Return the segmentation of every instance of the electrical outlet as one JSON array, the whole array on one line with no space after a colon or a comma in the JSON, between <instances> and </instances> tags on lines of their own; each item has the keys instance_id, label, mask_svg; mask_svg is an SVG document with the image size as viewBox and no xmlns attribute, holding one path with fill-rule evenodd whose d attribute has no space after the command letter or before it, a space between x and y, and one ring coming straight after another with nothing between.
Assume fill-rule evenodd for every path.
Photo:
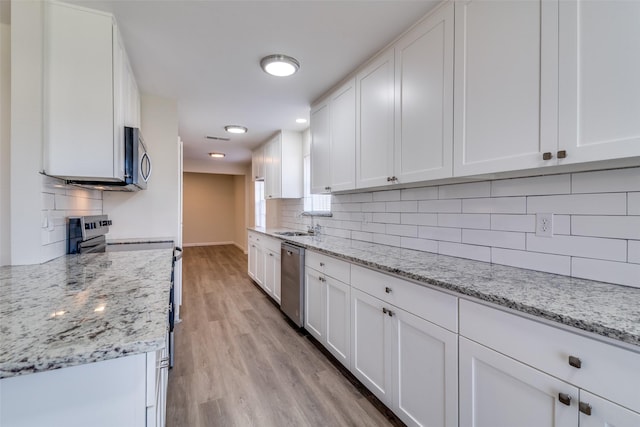
<instances>
[{"instance_id":1,"label":"electrical outlet","mask_svg":"<svg viewBox=\"0 0 640 427\"><path fill-rule=\"evenodd\" d=\"M536 235L542 237L553 237L553 213L536 213Z\"/></svg>"}]
</instances>

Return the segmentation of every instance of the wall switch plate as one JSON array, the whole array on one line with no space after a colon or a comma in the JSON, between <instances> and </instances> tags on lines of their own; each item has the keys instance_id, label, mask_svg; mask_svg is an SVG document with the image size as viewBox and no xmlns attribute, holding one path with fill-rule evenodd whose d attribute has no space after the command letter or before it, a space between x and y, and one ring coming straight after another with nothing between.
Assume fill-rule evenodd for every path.
<instances>
[{"instance_id":1,"label":"wall switch plate","mask_svg":"<svg viewBox=\"0 0 640 427\"><path fill-rule=\"evenodd\" d=\"M536 213L536 236L545 237L553 237L553 213Z\"/></svg>"}]
</instances>

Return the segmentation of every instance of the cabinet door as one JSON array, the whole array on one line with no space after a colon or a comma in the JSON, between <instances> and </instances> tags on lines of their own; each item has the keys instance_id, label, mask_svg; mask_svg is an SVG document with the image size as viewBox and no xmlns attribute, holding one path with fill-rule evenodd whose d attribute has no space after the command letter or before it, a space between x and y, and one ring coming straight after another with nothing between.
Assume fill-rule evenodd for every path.
<instances>
[{"instance_id":1,"label":"cabinet door","mask_svg":"<svg viewBox=\"0 0 640 427\"><path fill-rule=\"evenodd\" d=\"M350 335L351 328L350 307L350 286L344 283L326 276L326 347L343 365L349 368L350 364L350 348L351 344Z\"/></svg>"},{"instance_id":2,"label":"cabinet door","mask_svg":"<svg viewBox=\"0 0 640 427\"><path fill-rule=\"evenodd\" d=\"M128 113L129 81L126 53L123 46L122 39L116 27L114 27L113 40L113 123L113 146L114 166L120 176L124 176L124 126L132 126L127 123Z\"/></svg>"},{"instance_id":3,"label":"cabinet door","mask_svg":"<svg viewBox=\"0 0 640 427\"><path fill-rule=\"evenodd\" d=\"M330 109L328 100L315 106L311 112L311 122L310 126L311 140L310 169L311 193L315 194L331 192L331 171L333 166L331 162L331 142Z\"/></svg>"},{"instance_id":4,"label":"cabinet door","mask_svg":"<svg viewBox=\"0 0 640 427\"><path fill-rule=\"evenodd\" d=\"M361 188L388 185L393 174L394 120L394 54L393 49L389 49L375 59L357 74L357 98L356 107L357 111L356 142L356 187Z\"/></svg>"},{"instance_id":5,"label":"cabinet door","mask_svg":"<svg viewBox=\"0 0 640 427\"><path fill-rule=\"evenodd\" d=\"M274 256L273 252L268 250L264 250L264 257L265 263L264 267L265 271L263 286L265 290L269 295L273 296L274 292L275 266Z\"/></svg>"},{"instance_id":6,"label":"cabinet door","mask_svg":"<svg viewBox=\"0 0 640 427\"><path fill-rule=\"evenodd\" d=\"M355 78L350 80L331 95L330 106L330 128L331 134L330 167L325 168L330 171L330 190L335 191L351 190L356 187L356 85Z\"/></svg>"},{"instance_id":7,"label":"cabinet door","mask_svg":"<svg viewBox=\"0 0 640 427\"><path fill-rule=\"evenodd\" d=\"M454 145L454 176L522 169L544 166L556 160L544 161L541 153L556 151L557 142L557 2L540 0L508 1L475 0L455 2L455 60Z\"/></svg>"},{"instance_id":8,"label":"cabinet door","mask_svg":"<svg viewBox=\"0 0 640 427\"><path fill-rule=\"evenodd\" d=\"M395 46L395 79L396 83L395 96L395 138L394 173L400 183L413 182L452 176L453 136L453 10L453 3L449 3L400 39Z\"/></svg>"},{"instance_id":9,"label":"cabinet door","mask_svg":"<svg viewBox=\"0 0 640 427\"><path fill-rule=\"evenodd\" d=\"M458 335L402 310L396 310L393 314L397 340L394 349L394 365L393 369L394 387L394 411L407 425L451 427L458 425Z\"/></svg>"},{"instance_id":10,"label":"cabinet door","mask_svg":"<svg viewBox=\"0 0 640 427\"><path fill-rule=\"evenodd\" d=\"M351 292L351 331L352 349L351 371L372 393L388 406L392 406L392 364L391 360L392 354L391 348L393 329L389 322L390 317L382 311L388 309L382 301L352 287Z\"/></svg>"},{"instance_id":11,"label":"cabinet door","mask_svg":"<svg viewBox=\"0 0 640 427\"><path fill-rule=\"evenodd\" d=\"M305 270L305 329L320 342L325 342L326 326L325 308L326 306L326 279L322 274L315 270L307 267Z\"/></svg>"},{"instance_id":12,"label":"cabinet door","mask_svg":"<svg viewBox=\"0 0 640 427\"><path fill-rule=\"evenodd\" d=\"M252 151L252 179L253 181L265 178L264 171L264 146L260 146L260 147Z\"/></svg>"},{"instance_id":13,"label":"cabinet door","mask_svg":"<svg viewBox=\"0 0 640 427\"><path fill-rule=\"evenodd\" d=\"M248 246L249 246L248 257L248 275L252 278L257 281L257 267L258 259L257 248L256 244L249 241Z\"/></svg>"},{"instance_id":14,"label":"cabinet door","mask_svg":"<svg viewBox=\"0 0 640 427\"><path fill-rule=\"evenodd\" d=\"M277 253L273 253L272 261L273 265L273 296L275 300L279 303L281 302L281 256L279 252Z\"/></svg>"},{"instance_id":15,"label":"cabinet door","mask_svg":"<svg viewBox=\"0 0 640 427\"><path fill-rule=\"evenodd\" d=\"M114 169L115 161L113 154L114 147L113 24L111 15L79 8L61 3L46 2L46 6L44 98L45 120L45 170L48 174L66 177L121 178Z\"/></svg>"},{"instance_id":16,"label":"cabinet door","mask_svg":"<svg viewBox=\"0 0 640 427\"><path fill-rule=\"evenodd\" d=\"M640 1L560 1L559 104L559 150L566 150L567 157L559 163L573 163L636 156L640 155L640 51L638 44L640 37Z\"/></svg>"},{"instance_id":17,"label":"cabinet door","mask_svg":"<svg viewBox=\"0 0 640 427\"><path fill-rule=\"evenodd\" d=\"M256 244L256 269L255 280L264 290L265 286L265 253L262 247Z\"/></svg>"},{"instance_id":18,"label":"cabinet door","mask_svg":"<svg viewBox=\"0 0 640 427\"><path fill-rule=\"evenodd\" d=\"M578 389L557 379L464 338L459 337L460 410L460 425L479 427L578 427ZM570 397L568 405L560 402L560 393Z\"/></svg>"},{"instance_id":19,"label":"cabinet door","mask_svg":"<svg viewBox=\"0 0 640 427\"><path fill-rule=\"evenodd\" d=\"M635 427L640 426L640 414L631 411L618 405L589 393L580 389L580 399L581 405L588 405L590 408L590 415L587 410L581 410L579 422L580 427Z\"/></svg>"},{"instance_id":20,"label":"cabinet door","mask_svg":"<svg viewBox=\"0 0 640 427\"><path fill-rule=\"evenodd\" d=\"M265 149L265 198L269 199L274 198L281 198L281 136L277 135L266 144Z\"/></svg>"}]
</instances>

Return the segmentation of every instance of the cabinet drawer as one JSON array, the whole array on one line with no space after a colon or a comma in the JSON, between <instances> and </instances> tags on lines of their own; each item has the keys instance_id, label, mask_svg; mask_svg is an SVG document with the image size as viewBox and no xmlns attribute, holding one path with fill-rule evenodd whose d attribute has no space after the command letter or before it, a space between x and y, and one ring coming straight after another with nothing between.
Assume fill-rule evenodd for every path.
<instances>
[{"instance_id":1,"label":"cabinet drawer","mask_svg":"<svg viewBox=\"0 0 640 427\"><path fill-rule=\"evenodd\" d=\"M640 354L573 333L562 329L547 325L496 309L460 299L460 334L567 382L606 398L636 411L640 411ZM579 368L570 365L569 357L580 359L573 361Z\"/></svg>"},{"instance_id":2,"label":"cabinet drawer","mask_svg":"<svg viewBox=\"0 0 640 427\"><path fill-rule=\"evenodd\" d=\"M353 265L351 270L352 286L357 288L373 296L407 311L424 319L439 325L453 332L457 332L458 326L457 322L458 310L457 297L447 294L395 277L362 267Z\"/></svg>"},{"instance_id":3,"label":"cabinet drawer","mask_svg":"<svg viewBox=\"0 0 640 427\"><path fill-rule=\"evenodd\" d=\"M260 242L259 242L264 249L280 254L281 248L281 240L263 235L261 236L260 237Z\"/></svg>"},{"instance_id":4,"label":"cabinet drawer","mask_svg":"<svg viewBox=\"0 0 640 427\"><path fill-rule=\"evenodd\" d=\"M335 258L311 251L306 251L305 257L305 265L347 284L350 284L350 275L351 266L348 262L339 260Z\"/></svg>"},{"instance_id":5,"label":"cabinet drawer","mask_svg":"<svg viewBox=\"0 0 640 427\"><path fill-rule=\"evenodd\" d=\"M257 242L259 238L260 234L256 232L250 231L248 233L248 240L251 242Z\"/></svg>"}]
</instances>

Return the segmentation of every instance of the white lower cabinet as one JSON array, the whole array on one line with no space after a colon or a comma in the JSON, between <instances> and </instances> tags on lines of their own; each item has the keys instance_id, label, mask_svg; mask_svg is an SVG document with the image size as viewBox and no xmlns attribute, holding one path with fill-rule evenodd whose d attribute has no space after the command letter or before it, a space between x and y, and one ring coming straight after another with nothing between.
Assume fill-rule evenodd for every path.
<instances>
[{"instance_id":1,"label":"white lower cabinet","mask_svg":"<svg viewBox=\"0 0 640 427\"><path fill-rule=\"evenodd\" d=\"M344 283L306 265L305 272L305 329L320 342L348 369L350 365L350 348L351 344L350 337L350 293L351 289L349 285Z\"/></svg>"},{"instance_id":2,"label":"white lower cabinet","mask_svg":"<svg viewBox=\"0 0 640 427\"><path fill-rule=\"evenodd\" d=\"M580 427L625 427L640 426L640 414L629 410L585 391L581 389L580 394L580 412L579 423Z\"/></svg>"},{"instance_id":3,"label":"white lower cabinet","mask_svg":"<svg viewBox=\"0 0 640 427\"><path fill-rule=\"evenodd\" d=\"M43 372L7 378L0 380L0 426L5 427L31 427L35 426L96 427L128 426L133 427L164 427L165 423L168 361L162 350L140 354Z\"/></svg>"},{"instance_id":4,"label":"white lower cabinet","mask_svg":"<svg viewBox=\"0 0 640 427\"><path fill-rule=\"evenodd\" d=\"M264 287L268 294L272 296L279 304L281 300L281 256L280 252L276 252L269 249L264 251L264 257L265 263L264 268L265 272L264 283Z\"/></svg>"},{"instance_id":5,"label":"white lower cabinet","mask_svg":"<svg viewBox=\"0 0 640 427\"><path fill-rule=\"evenodd\" d=\"M409 425L424 426L457 426L458 411L457 398L457 335L438 326L356 289L352 289L352 373L400 418Z\"/></svg>"},{"instance_id":6,"label":"white lower cabinet","mask_svg":"<svg viewBox=\"0 0 640 427\"><path fill-rule=\"evenodd\" d=\"M257 232L249 231L248 236L248 274L270 297L280 304L281 300L281 258L280 249L281 241L276 238L272 238Z\"/></svg>"},{"instance_id":7,"label":"white lower cabinet","mask_svg":"<svg viewBox=\"0 0 640 427\"><path fill-rule=\"evenodd\" d=\"M461 337L459 357L460 369L460 426L489 427L578 427L578 389L553 377L483 346Z\"/></svg>"}]
</instances>

